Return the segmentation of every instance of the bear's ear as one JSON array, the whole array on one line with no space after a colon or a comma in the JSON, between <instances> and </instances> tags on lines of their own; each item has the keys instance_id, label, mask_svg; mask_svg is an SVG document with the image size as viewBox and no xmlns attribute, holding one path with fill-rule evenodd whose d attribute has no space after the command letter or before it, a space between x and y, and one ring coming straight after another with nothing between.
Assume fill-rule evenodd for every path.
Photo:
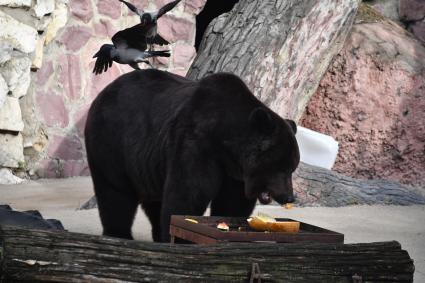
<instances>
[{"instance_id":1,"label":"bear's ear","mask_svg":"<svg viewBox=\"0 0 425 283\"><path fill-rule=\"evenodd\" d=\"M293 120L285 119L288 124L289 124L292 129L295 135L297 132L297 128L296 124Z\"/></svg>"},{"instance_id":2,"label":"bear's ear","mask_svg":"<svg viewBox=\"0 0 425 283\"><path fill-rule=\"evenodd\" d=\"M271 134L274 130L275 126L274 122L271 117L269 113L263 108L259 108L261 107L255 109L250 113L249 120L251 127L252 127L262 133L267 135Z\"/></svg>"}]
</instances>

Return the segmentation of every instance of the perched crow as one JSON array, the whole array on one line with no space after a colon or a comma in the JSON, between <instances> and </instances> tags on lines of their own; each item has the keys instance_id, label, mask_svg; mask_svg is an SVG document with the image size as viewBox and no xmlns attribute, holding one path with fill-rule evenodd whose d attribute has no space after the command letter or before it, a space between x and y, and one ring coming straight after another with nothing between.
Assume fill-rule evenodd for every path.
<instances>
[{"instance_id":1,"label":"perched crow","mask_svg":"<svg viewBox=\"0 0 425 283\"><path fill-rule=\"evenodd\" d=\"M176 0L169 3L165 5L156 12L145 12L136 8L135 6L128 2L123 0L118 0L125 4L129 9L135 13L140 16L141 24L145 27L145 31L144 35L147 39L146 43L150 45L155 44L159 41L164 42L163 44L169 44L169 42L162 38L157 32L157 20L166 13L174 8L181 0Z\"/></svg>"},{"instance_id":2,"label":"perched crow","mask_svg":"<svg viewBox=\"0 0 425 283\"><path fill-rule=\"evenodd\" d=\"M108 68L112 66L113 61L122 64L127 64L136 69L140 69L138 63L142 62L152 66L148 60L145 59L152 57L170 57L170 50L158 51L146 51L147 46L146 37L142 34L146 27L141 24L137 24L137 25L118 32L112 37L113 44L106 44L102 45L98 52L92 58L97 58L95 64L93 71L96 75L106 72ZM161 45L163 44L161 40L154 40L153 42Z\"/></svg>"}]
</instances>

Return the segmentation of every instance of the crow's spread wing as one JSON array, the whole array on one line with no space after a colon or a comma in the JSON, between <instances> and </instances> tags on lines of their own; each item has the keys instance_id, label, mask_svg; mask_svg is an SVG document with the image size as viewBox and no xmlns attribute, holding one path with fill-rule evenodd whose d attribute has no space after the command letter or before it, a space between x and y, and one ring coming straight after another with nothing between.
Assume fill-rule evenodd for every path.
<instances>
[{"instance_id":1,"label":"crow's spread wing","mask_svg":"<svg viewBox=\"0 0 425 283\"><path fill-rule=\"evenodd\" d=\"M177 0L173 1L167 4L160 8L157 15L157 19L159 18L166 13L174 8L181 0Z\"/></svg>"},{"instance_id":2,"label":"crow's spread wing","mask_svg":"<svg viewBox=\"0 0 425 283\"><path fill-rule=\"evenodd\" d=\"M108 68L112 66L113 61L110 54L112 47L113 49L112 45L106 44L100 48L100 49L93 57L93 58L97 58L95 64L93 71L96 75L103 73L101 72L105 72L109 69Z\"/></svg>"},{"instance_id":3,"label":"crow's spread wing","mask_svg":"<svg viewBox=\"0 0 425 283\"><path fill-rule=\"evenodd\" d=\"M140 16L141 15L143 14L143 11L138 9L132 4L128 2L123 0L118 0L123 3L133 12Z\"/></svg>"},{"instance_id":4,"label":"crow's spread wing","mask_svg":"<svg viewBox=\"0 0 425 283\"><path fill-rule=\"evenodd\" d=\"M147 27L142 24L138 24L134 26L117 32L112 38L112 41L115 47L119 49L124 48L134 48L143 51L147 50L147 41L146 37Z\"/></svg>"}]
</instances>

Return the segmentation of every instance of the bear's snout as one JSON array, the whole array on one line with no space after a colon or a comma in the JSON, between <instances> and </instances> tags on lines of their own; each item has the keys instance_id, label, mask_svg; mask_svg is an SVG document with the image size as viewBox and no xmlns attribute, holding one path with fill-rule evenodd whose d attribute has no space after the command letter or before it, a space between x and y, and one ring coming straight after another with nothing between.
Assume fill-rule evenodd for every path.
<instances>
[{"instance_id":1,"label":"bear's snout","mask_svg":"<svg viewBox=\"0 0 425 283\"><path fill-rule=\"evenodd\" d=\"M293 203L295 200L294 196L292 194L290 195L281 195L277 196L272 194L272 198L278 203L281 205L288 203Z\"/></svg>"}]
</instances>

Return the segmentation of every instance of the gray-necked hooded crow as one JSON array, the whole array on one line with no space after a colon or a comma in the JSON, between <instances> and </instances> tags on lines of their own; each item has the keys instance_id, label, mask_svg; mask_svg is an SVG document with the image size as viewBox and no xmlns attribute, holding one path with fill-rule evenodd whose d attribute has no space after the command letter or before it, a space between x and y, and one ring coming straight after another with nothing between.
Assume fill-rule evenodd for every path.
<instances>
[{"instance_id":1,"label":"gray-necked hooded crow","mask_svg":"<svg viewBox=\"0 0 425 283\"><path fill-rule=\"evenodd\" d=\"M113 61L122 64L127 64L136 69L140 69L137 63L145 63L151 66L150 62L145 59L152 57L170 57L170 50L156 51L146 51L147 46L146 39L143 35L143 32L145 28L142 24L139 24L118 32L112 37L113 44L106 44L102 45L98 52L92 58L97 58L95 64L93 71L96 75L106 72L108 68L112 66Z\"/></svg>"},{"instance_id":2,"label":"gray-necked hooded crow","mask_svg":"<svg viewBox=\"0 0 425 283\"><path fill-rule=\"evenodd\" d=\"M145 28L145 35L148 44L152 45L153 44L159 44L156 42L160 41L165 42L162 44L169 44L169 42L162 38L157 32L157 20L166 13L174 8L181 0L176 0L169 3L165 5L155 12L145 12L136 8L135 6L128 2L123 0L118 0L124 4L133 12L140 16L141 23Z\"/></svg>"}]
</instances>

